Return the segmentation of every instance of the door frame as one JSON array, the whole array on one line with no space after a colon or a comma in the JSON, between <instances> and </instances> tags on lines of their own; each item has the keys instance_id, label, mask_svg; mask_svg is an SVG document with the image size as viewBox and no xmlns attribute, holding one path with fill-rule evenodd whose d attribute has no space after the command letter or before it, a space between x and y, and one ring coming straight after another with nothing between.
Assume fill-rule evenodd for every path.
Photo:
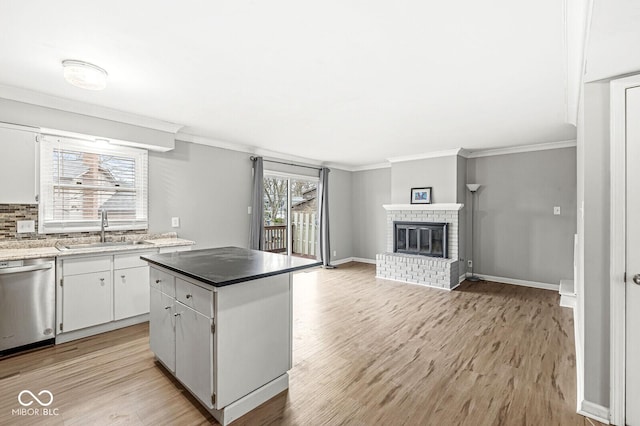
<instances>
[{"instance_id":1,"label":"door frame","mask_svg":"<svg viewBox=\"0 0 640 426\"><path fill-rule=\"evenodd\" d=\"M268 170L263 170L263 179L270 176L288 180L287 193L287 255L291 256L293 252L293 248L291 240L292 233L291 212L291 180L303 180L315 182L318 187L319 183L319 177L278 171ZM316 259L319 255L319 249L316 247ZM319 217L319 211L316 216ZM316 241L316 246L319 244ZM264 224L264 217L263 222Z\"/></svg>"},{"instance_id":2,"label":"door frame","mask_svg":"<svg viewBox=\"0 0 640 426\"><path fill-rule=\"evenodd\" d=\"M640 74L618 79L612 80L610 84L610 138L611 142L610 151L610 174L611 178L610 213L610 340L610 422L617 425L624 425L626 414L626 286L625 278L626 270L626 90L640 85Z\"/></svg>"}]
</instances>

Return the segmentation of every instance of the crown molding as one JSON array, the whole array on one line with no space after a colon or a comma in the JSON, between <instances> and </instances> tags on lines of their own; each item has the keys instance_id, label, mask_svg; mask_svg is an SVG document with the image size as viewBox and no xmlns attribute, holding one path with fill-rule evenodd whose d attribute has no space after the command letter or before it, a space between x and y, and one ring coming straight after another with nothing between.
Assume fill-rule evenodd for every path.
<instances>
[{"instance_id":1,"label":"crown molding","mask_svg":"<svg viewBox=\"0 0 640 426\"><path fill-rule=\"evenodd\" d=\"M392 157L387 159L390 163L402 162L442 157L455 156L460 156L464 158L476 158L501 155L530 152L574 147L578 144L575 139L573 140L559 141L555 142L498 148L494 149L478 150L472 151L467 149L461 148L423 153L405 156ZM366 170L372 168L381 168L382 164L367 166L361 166L362 170Z\"/></svg>"},{"instance_id":2,"label":"crown molding","mask_svg":"<svg viewBox=\"0 0 640 426\"><path fill-rule=\"evenodd\" d=\"M577 140L568 140L566 141L562 141L547 143L528 145L510 147L466 152L463 156L466 158L476 158L500 155L522 153L539 151L557 149L575 147L577 146Z\"/></svg>"},{"instance_id":3,"label":"crown molding","mask_svg":"<svg viewBox=\"0 0 640 426\"><path fill-rule=\"evenodd\" d=\"M184 126L182 125L169 122L109 108L46 94L38 92L6 85L0 85L0 98L73 113L109 120L175 134Z\"/></svg>"},{"instance_id":4,"label":"crown molding","mask_svg":"<svg viewBox=\"0 0 640 426\"><path fill-rule=\"evenodd\" d=\"M462 147L453 149L416 154L404 156L400 156L387 158L390 163L402 162L433 158L452 156L456 156L461 154L464 150Z\"/></svg>"},{"instance_id":5,"label":"crown molding","mask_svg":"<svg viewBox=\"0 0 640 426\"><path fill-rule=\"evenodd\" d=\"M225 149L234 151L250 153L251 154L256 154L255 149L247 145L238 144L224 141L186 133L182 132L178 132L176 135L176 140L186 142L192 143Z\"/></svg>"},{"instance_id":6,"label":"crown molding","mask_svg":"<svg viewBox=\"0 0 640 426\"><path fill-rule=\"evenodd\" d=\"M366 165L359 166L355 166L351 167L349 171L355 172L371 170L389 168L391 168L391 163L387 162L383 163L378 163Z\"/></svg>"},{"instance_id":7,"label":"crown molding","mask_svg":"<svg viewBox=\"0 0 640 426\"><path fill-rule=\"evenodd\" d=\"M324 162L307 158L259 148L241 144L203 137L182 132L176 133L176 140L204 145L228 150L256 155L264 157L268 159L292 161L300 164L321 167L326 167L338 169L346 171L354 171L349 166L339 163Z\"/></svg>"}]
</instances>

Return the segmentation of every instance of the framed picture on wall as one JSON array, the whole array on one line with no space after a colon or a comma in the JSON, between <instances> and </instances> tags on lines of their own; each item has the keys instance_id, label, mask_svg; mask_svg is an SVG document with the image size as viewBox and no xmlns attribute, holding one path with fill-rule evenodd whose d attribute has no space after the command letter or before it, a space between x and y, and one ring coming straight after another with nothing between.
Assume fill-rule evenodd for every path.
<instances>
[{"instance_id":1,"label":"framed picture on wall","mask_svg":"<svg viewBox=\"0 0 640 426\"><path fill-rule=\"evenodd\" d=\"M424 187L422 188L411 188L411 204L432 204L432 187Z\"/></svg>"}]
</instances>

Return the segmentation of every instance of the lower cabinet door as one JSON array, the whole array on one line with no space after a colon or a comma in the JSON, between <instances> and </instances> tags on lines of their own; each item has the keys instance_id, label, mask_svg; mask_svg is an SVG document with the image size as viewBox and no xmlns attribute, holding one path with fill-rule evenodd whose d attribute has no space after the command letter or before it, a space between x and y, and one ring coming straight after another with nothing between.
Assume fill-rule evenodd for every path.
<instances>
[{"instance_id":1,"label":"lower cabinet door","mask_svg":"<svg viewBox=\"0 0 640 426\"><path fill-rule=\"evenodd\" d=\"M62 315L63 331L65 332L105 323L112 321L113 317L112 298L112 283L110 271L92 273L67 276L64 276L62 289Z\"/></svg>"},{"instance_id":2,"label":"lower cabinet door","mask_svg":"<svg viewBox=\"0 0 640 426\"><path fill-rule=\"evenodd\" d=\"M149 266L114 270L114 319L118 320L139 315L144 314L149 312Z\"/></svg>"},{"instance_id":3,"label":"lower cabinet door","mask_svg":"<svg viewBox=\"0 0 640 426\"><path fill-rule=\"evenodd\" d=\"M175 302L176 316L176 377L209 408L213 408L212 398L213 392L213 347L212 320L179 302Z\"/></svg>"},{"instance_id":4,"label":"lower cabinet door","mask_svg":"<svg viewBox=\"0 0 640 426\"><path fill-rule=\"evenodd\" d=\"M168 296L155 288L151 288L150 293L150 347L156 356L170 371L175 373L175 332L174 301L173 297Z\"/></svg>"}]
</instances>

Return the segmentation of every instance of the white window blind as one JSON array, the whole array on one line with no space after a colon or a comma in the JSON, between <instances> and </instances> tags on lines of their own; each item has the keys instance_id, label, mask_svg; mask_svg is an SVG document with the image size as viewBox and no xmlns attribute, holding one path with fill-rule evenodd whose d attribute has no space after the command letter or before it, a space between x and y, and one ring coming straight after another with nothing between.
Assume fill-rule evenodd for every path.
<instances>
[{"instance_id":1,"label":"white window blind","mask_svg":"<svg viewBox=\"0 0 640 426\"><path fill-rule=\"evenodd\" d=\"M40 182L39 233L52 233L94 231L100 230L100 211L105 209L108 213L109 225L107 230L131 230L148 228L148 154L146 150L113 145L106 142L96 142L49 135L45 135L40 142Z\"/></svg>"}]
</instances>

